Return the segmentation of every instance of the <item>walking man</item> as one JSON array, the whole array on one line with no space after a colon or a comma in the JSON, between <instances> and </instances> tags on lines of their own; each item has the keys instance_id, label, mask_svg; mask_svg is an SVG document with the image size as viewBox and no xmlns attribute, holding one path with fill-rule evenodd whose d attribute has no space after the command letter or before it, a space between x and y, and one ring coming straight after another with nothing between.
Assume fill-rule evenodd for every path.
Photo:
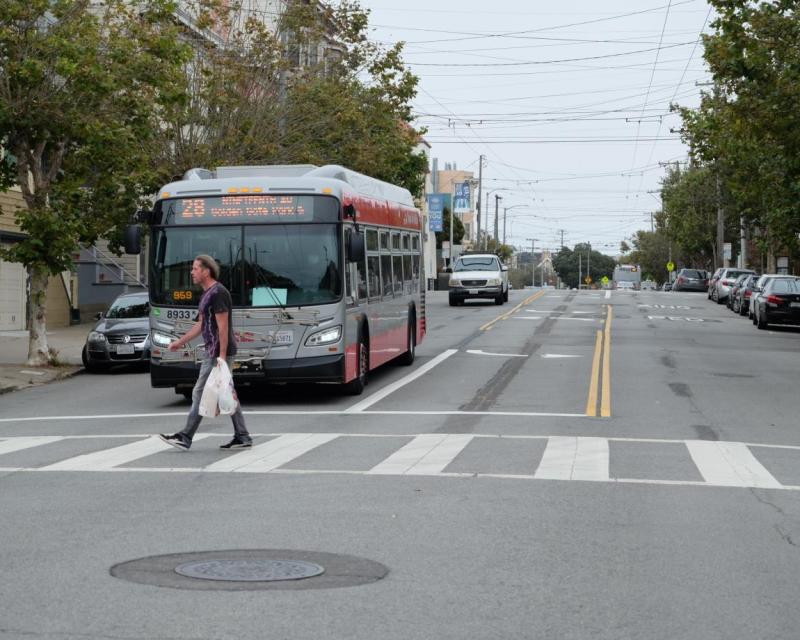
<instances>
[{"instance_id":1,"label":"walking man","mask_svg":"<svg viewBox=\"0 0 800 640\"><path fill-rule=\"evenodd\" d=\"M199 305L199 318L194 327L168 347L170 351L176 351L201 334L205 344L206 356L201 365L199 375L192 394L192 406L184 429L172 435L160 434L160 438L168 444L182 450L188 450L202 418L199 413L200 401L206 381L219 358L227 360L229 367L236 352L236 345L232 327L232 299L228 290L218 281L220 268L217 262L209 255L198 255L193 262L191 273L193 283L201 285L203 292ZM252 447L252 441L245 425L241 407L237 406L235 413L231 416L234 429L234 438L219 448L227 450L247 448Z\"/></svg>"}]
</instances>

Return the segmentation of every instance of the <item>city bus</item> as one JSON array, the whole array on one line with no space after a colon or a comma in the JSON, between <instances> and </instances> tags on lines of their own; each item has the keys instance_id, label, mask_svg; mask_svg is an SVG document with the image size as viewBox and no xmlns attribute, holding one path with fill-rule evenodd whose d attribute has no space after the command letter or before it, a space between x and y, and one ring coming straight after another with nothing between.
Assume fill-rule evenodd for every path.
<instances>
[{"instance_id":1,"label":"city bus","mask_svg":"<svg viewBox=\"0 0 800 640\"><path fill-rule=\"evenodd\" d=\"M200 338L178 352L170 352L167 345L194 325L202 290L192 284L190 272L195 255L211 254L221 266L220 280L233 298L233 325L238 347L232 371L237 382L315 382L340 384L346 393L361 394L370 371L390 361L410 366L426 329L422 218L408 190L338 166L277 165L189 170L180 181L169 183L159 191L152 211L137 213L137 223L125 229L125 250L130 253L140 253L142 224L149 226L149 282L151 345L151 385L158 388L169 387L189 397L205 352Z\"/></svg>"},{"instance_id":2,"label":"city bus","mask_svg":"<svg viewBox=\"0 0 800 640\"><path fill-rule=\"evenodd\" d=\"M613 274L613 285L615 289L632 289L639 290L641 285L641 270L638 265L628 264L620 264L615 267Z\"/></svg>"}]
</instances>

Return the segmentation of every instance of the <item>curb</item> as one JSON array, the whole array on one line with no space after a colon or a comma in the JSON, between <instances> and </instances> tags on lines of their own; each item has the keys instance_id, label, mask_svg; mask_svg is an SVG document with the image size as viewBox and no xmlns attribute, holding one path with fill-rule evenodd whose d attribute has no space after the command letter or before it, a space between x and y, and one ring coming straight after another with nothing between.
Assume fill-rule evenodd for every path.
<instances>
[{"instance_id":1,"label":"curb","mask_svg":"<svg viewBox=\"0 0 800 640\"><path fill-rule=\"evenodd\" d=\"M46 385L54 382L64 380L79 375L83 374L87 371L82 366L76 365L70 365L71 369L56 372L52 377L45 380L19 384L13 384L4 386L0 386L0 395L6 394L25 389Z\"/></svg>"}]
</instances>

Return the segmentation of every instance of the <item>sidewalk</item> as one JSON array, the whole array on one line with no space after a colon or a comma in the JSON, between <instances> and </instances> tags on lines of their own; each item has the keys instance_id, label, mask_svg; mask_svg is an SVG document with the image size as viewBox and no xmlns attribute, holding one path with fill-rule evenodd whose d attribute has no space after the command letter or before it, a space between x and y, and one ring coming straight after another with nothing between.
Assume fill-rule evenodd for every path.
<instances>
[{"instance_id":1,"label":"sidewalk","mask_svg":"<svg viewBox=\"0 0 800 640\"><path fill-rule=\"evenodd\" d=\"M60 367L30 367L26 365L28 349L28 331L0 331L0 394L42 384L72 376L83 371L81 352L87 336L95 322L91 322L67 327L48 330L47 334L49 346L58 352L57 357Z\"/></svg>"}]
</instances>

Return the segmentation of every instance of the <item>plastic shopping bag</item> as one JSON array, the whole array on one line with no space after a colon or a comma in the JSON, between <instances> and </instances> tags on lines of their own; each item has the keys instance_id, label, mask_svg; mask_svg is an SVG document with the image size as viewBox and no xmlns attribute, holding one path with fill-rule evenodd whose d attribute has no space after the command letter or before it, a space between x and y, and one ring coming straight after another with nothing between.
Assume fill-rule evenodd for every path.
<instances>
[{"instance_id":1,"label":"plastic shopping bag","mask_svg":"<svg viewBox=\"0 0 800 640\"><path fill-rule=\"evenodd\" d=\"M225 415L230 415L234 413L238 406L238 399L235 392L232 375L225 360L218 359L218 366L214 368L220 370L219 377L218 405L219 413Z\"/></svg>"},{"instance_id":2,"label":"plastic shopping bag","mask_svg":"<svg viewBox=\"0 0 800 640\"><path fill-rule=\"evenodd\" d=\"M206 381L200 401L199 414L204 417L213 417L219 415L229 415L234 413L238 406L238 399L234 390L232 374L225 360L218 358L216 363Z\"/></svg>"}]
</instances>

